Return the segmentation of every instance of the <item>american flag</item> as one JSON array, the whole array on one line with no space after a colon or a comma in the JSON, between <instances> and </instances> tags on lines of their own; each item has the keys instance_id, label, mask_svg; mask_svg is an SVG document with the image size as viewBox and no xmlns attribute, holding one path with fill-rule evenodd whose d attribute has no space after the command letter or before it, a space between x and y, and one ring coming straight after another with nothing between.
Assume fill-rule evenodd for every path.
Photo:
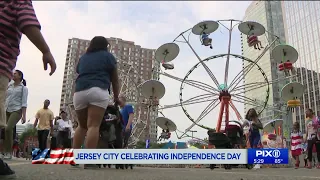
<instances>
[{"instance_id":1,"label":"american flag","mask_svg":"<svg viewBox=\"0 0 320 180\"><path fill-rule=\"evenodd\" d=\"M42 151L39 150L41 149L36 149L32 151L32 164L75 164L74 161L73 149L46 149Z\"/></svg>"}]
</instances>

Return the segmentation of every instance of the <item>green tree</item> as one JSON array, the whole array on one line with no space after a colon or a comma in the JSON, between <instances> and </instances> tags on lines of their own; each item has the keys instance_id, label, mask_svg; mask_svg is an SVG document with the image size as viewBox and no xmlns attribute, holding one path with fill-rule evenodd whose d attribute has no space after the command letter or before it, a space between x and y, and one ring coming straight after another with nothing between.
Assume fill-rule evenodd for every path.
<instances>
[{"instance_id":1,"label":"green tree","mask_svg":"<svg viewBox=\"0 0 320 180\"><path fill-rule=\"evenodd\" d=\"M32 137L37 136L37 130L34 128L28 128L30 129L26 129L19 137L20 144L21 144L23 145L27 137Z\"/></svg>"}]
</instances>

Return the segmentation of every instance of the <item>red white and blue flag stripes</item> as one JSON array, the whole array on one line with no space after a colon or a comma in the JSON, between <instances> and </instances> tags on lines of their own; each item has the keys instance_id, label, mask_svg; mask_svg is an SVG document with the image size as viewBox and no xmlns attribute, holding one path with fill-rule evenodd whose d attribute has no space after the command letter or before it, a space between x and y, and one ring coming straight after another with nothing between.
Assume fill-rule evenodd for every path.
<instances>
[{"instance_id":1,"label":"red white and blue flag stripes","mask_svg":"<svg viewBox=\"0 0 320 180\"><path fill-rule=\"evenodd\" d=\"M46 149L42 151L39 150L41 149L34 149L32 152L32 164L75 164L74 162L74 158L73 149Z\"/></svg>"}]
</instances>

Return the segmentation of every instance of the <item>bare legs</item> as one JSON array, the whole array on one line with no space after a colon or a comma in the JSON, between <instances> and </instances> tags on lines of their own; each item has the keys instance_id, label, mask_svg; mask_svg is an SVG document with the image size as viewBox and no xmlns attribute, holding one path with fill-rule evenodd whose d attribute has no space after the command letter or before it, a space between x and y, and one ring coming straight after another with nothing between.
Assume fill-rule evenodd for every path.
<instances>
[{"instance_id":1,"label":"bare legs","mask_svg":"<svg viewBox=\"0 0 320 180\"><path fill-rule=\"evenodd\" d=\"M262 50L261 49L263 48L261 42L262 41L258 41L258 42L254 44L254 49Z\"/></svg>"},{"instance_id":2,"label":"bare legs","mask_svg":"<svg viewBox=\"0 0 320 180\"><path fill-rule=\"evenodd\" d=\"M105 109L103 108L91 105L89 105L88 110L88 118L87 125L88 129L87 134L87 139L85 144L86 148L91 149L96 148L98 143L99 137L99 130L105 111Z\"/></svg>"},{"instance_id":3,"label":"bare legs","mask_svg":"<svg viewBox=\"0 0 320 180\"><path fill-rule=\"evenodd\" d=\"M87 135L85 143L85 148L92 149L96 148L98 143L99 137L99 128L105 112L105 109L97 106L91 105L89 105L88 108L81 110L76 111L78 118L79 125L76 130L75 133L73 143L73 148L78 149L79 149L84 141L85 137L86 133Z\"/></svg>"},{"instance_id":4,"label":"bare legs","mask_svg":"<svg viewBox=\"0 0 320 180\"><path fill-rule=\"evenodd\" d=\"M78 110L76 112L78 119L78 126L75 131L73 143L73 148L76 149L80 149L82 144L83 144L85 137L85 136L87 132L87 120L88 108L84 108L86 109Z\"/></svg>"}]
</instances>

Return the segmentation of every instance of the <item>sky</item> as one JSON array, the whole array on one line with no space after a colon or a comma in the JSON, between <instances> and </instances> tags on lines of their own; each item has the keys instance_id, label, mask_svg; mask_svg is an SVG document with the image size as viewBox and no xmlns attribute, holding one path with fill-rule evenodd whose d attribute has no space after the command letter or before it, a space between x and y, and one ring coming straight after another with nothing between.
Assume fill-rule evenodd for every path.
<instances>
[{"instance_id":1,"label":"sky","mask_svg":"<svg viewBox=\"0 0 320 180\"><path fill-rule=\"evenodd\" d=\"M42 54L24 35L20 44L21 51L16 68L23 71L29 91L27 117L32 123L37 110L41 108L45 99L49 99L51 103L50 108L58 116L62 85L62 81L68 41L69 38L91 39L95 36L100 35L107 37L115 37L131 41L146 48L156 49L163 44L170 42L183 31L192 27L199 22L206 20L237 19L241 20L244 16L245 10L252 1L228 1L164 2L135 1L129 2L113 2L93 1L89 2L81 1L71 1L67 2L61 1L34 1L33 4L39 20L42 26L42 32L57 63L57 70L53 76L49 76L49 71L44 71L42 65ZM201 45L198 36L190 34L190 43L194 48L201 58L227 53L228 33L221 25L218 30L210 35L213 40L213 50ZM179 56L173 61L175 69L167 72L181 78L199 61L186 44L179 43L180 51ZM179 102L180 82L161 76L161 82L166 86L166 95L160 100L161 105L175 104ZM162 111L164 115L175 122L179 130L183 131L192 124L184 114L180 107ZM224 74L225 58L218 58L208 62L208 66L222 84ZM191 73L190 78L213 85L212 81L201 66ZM240 54L240 33L236 27L232 37L231 53ZM200 123L214 128L218 117L218 107ZM231 59L231 64L229 70L229 77L235 76L242 68L240 59ZM187 107L189 114L195 119L207 105L206 104ZM182 98L186 99L204 93L191 87L185 87ZM206 130L196 127L192 129L198 131L195 135L200 138L206 137ZM243 105L236 103L237 108L243 115ZM236 118L232 114L230 118Z\"/></svg>"}]
</instances>

